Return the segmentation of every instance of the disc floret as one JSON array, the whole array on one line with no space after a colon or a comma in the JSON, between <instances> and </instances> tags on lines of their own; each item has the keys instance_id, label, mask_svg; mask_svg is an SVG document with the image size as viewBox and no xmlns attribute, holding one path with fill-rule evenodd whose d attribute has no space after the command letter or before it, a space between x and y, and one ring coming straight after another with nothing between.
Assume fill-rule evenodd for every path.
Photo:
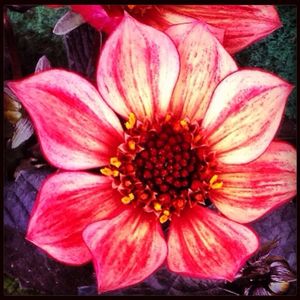
<instances>
[{"instance_id":1,"label":"disc floret","mask_svg":"<svg viewBox=\"0 0 300 300\"><path fill-rule=\"evenodd\" d=\"M101 168L101 174L113 177L113 186L118 189L122 196L121 200L123 204L139 207L146 211L155 213L162 224L171 219L173 214L180 216L181 212L187 207L192 207L197 204L204 205L210 190L222 188L223 183L218 178L216 167L215 153L211 151L206 142L199 122L192 123L186 119L177 120L168 114L164 119L154 123L138 121L132 112L125 124L125 142L119 146L115 157L111 157L109 166Z\"/></svg>"}]
</instances>

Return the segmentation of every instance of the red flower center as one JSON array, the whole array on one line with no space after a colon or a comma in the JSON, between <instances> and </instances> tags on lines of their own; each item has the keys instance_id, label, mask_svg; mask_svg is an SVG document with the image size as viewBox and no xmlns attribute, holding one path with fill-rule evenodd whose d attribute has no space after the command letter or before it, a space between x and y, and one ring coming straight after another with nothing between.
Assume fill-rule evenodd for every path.
<instances>
[{"instance_id":1,"label":"red flower center","mask_svg":"<svg viewBox=\"0 0 300 300\"><path fill-rule=\"evenodd\" d=\"M101 169L102 174L114 177L113 186L117 188L122 195L122 203L141 207L147 212L154 212L158 216L161 223L171 219L173 213L179 215L186 206L192 207L197 204L204 204L209 195L209 190L223 187L221 182L217 182L215 155L205 143L205 139L201 133L200 123L191 124L185 120L174 120L169 114L166 119L153 125L149 122L137 123L134 115L130 114L129 120L125 123L126 131L126 141L119 148L116 156L111 158L110 165Z\"/></svg>"}]
</instances>

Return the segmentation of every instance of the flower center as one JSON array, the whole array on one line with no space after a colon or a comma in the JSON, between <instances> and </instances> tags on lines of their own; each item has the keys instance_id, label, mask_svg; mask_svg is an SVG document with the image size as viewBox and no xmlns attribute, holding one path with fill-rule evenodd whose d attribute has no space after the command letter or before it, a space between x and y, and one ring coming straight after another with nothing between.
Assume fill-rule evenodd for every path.
<instances>
[{"instance_id":1,"label":"flower center","mask_svg":"<svg viewBox=\"0 0 300 300\"><path fill-rule=\"evenodd\" d=\"M173 213L178 215L188 206L192 207L197 204L204 205L211 189L217 189L222 187L222 183L217 180L215 155L205 143L205 139L201 133L201 128L199 123L190 124L187 120L175 120L169 115L163 120L155 124L148 122L141 123L137 121L134 114L130 114L129 119L125 124L126 130L126 142L120 145L115 157L111 158L109 166L101 168L101 173L108 176L112 176L114 180L113 185L122 195L121 201L127 205L132 205L143 208L147 212L154 212L158 217L161 223L171 220Z\"/></svg>"}]
</instances>

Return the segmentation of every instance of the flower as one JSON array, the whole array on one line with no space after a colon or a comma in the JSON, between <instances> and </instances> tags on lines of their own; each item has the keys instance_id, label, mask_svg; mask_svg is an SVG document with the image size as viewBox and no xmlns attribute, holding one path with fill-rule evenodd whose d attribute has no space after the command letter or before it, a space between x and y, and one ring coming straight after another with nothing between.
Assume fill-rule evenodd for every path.
<instances>
[{"instance_id":1,"label":"flower","mask_svg":"<svg viewBox=\"0 0 300 300\"><path fill-rule=\"evenodd\" d=\"M198 21L172 26L164 33L140 23L126 13L123 20L105 43L99 59L97 74L97 88L77 74L59 69L52 69L9 84L31 116L44 154L50 163L61 170L47 178L40 190L31 215L26 238L56 259L66 264L81 265L92 260L96 271L99 293L129 286L142 281L166 261L170 271L195 277L233 280L242 265L258 248L258 239L255 233L243 223L251 222L292 198L296 194L295 164L296 150L285 142L272 141L279 125L287 98L292 89L290 84L272 74L256 69L238 69L234 61L208 29L207 25ZM204 207L208 196L220 213ZM162 230L162 223L169 224L167 241Z\"/></svg>"},{"instance_id":2,"label":"flower","mask_svg":"<svg viewBox=\"0 0 300 300\"><path fill-rule=\"evenodd\" d=\"M89 23L97 29L110 33L114 30L117 25L121 20L125 10L139 21L152 26L160 30L166 30L172 25L182 23L190 22L192 18L206 22L213 33L217 36L229 53L235 53L241 50L255 42L265 37L282 26L276 9L271 5L122 5L70 5L71 9L82 16L85 21Z\"/></svg>"}]
</instances>

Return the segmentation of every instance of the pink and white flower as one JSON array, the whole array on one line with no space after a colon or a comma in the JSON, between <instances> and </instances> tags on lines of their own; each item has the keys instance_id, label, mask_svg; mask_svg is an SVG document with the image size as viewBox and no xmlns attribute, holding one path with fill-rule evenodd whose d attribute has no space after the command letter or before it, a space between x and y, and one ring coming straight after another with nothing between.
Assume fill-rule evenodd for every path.
<instances>
[{"instance_id":1,"label":"pink and white flower","mask_svg":"<svg viewBox=\"0 0 300 300\"><path fill-rule=\"evenodd\" d=\"M252 222L278 206L289 201L296 193L296 150L283 141L273 141L281 120L287 98L292 89L290 84L274 75L258 69L240 69L204 23L197 21L172 26L164 33L138 22L126 13L122 21L108 39L100 55L97 73L97 88L77 74L59 69L52 69L9 84L31 116L44 154L50 163L61 170L47 178L40 189L28 226L27 239L61 262L72 265L81 265L93 260L97 276L99 293L125 287L141 282L165 262L171 271L195 277L233 280L235 275L247 259L257 250L259 242L256 235L245 223ZM168 237L164 238L161 223L169 223ZM208 209L207 204L208 197L219 211Z\"/></svg>"}]
</instances>

